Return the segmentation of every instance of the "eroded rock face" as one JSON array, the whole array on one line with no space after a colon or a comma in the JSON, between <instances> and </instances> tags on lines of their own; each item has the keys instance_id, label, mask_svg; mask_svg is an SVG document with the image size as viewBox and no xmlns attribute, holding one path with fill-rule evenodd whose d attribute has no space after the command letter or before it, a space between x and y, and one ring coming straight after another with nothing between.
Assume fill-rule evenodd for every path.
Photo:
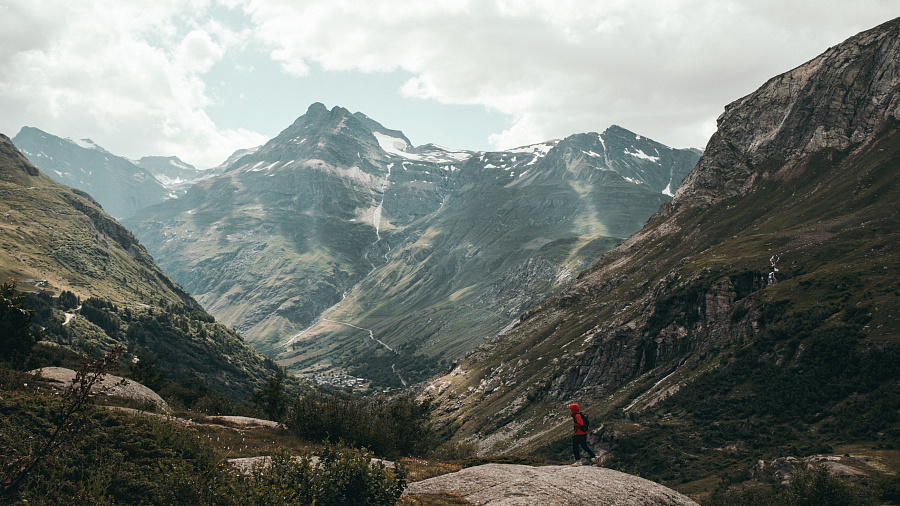
<instances>
[{"instance_id":1,"label":"eroded rock face","mask_svg":"<svg viewBox=\"0 0 900 506\"><path fill-rule=\"evenodd\" d=\"M746 192L753 187L755 166L775 157L782 157L790 161L827 148L845 150L872 137L888 118L900 118L900 95L897 90L900 79L900 37L900 23L895 20L853 37L794 70L771 79L755 92L728 105L717 121L718 127L696 169L687 176L668 209L672 211L684 203L704 205Z\"/></svg>"},{"instance_id":2,"label":"eroded rock face","mask_svg":"<svg viewBox=\"0 0 900 506\"><path fill-rule=\"evenodd\" d=\"M643 229L610 254L560 294L559 300L587 299L604 291L595 287L641 278L655 267L645 260L652 251L654 239L675 233L684 242L694 241L697 230L678 231L680 221L694 208L707 208L726 199L755 191L765 179L784 181L817 169L808 165L809 157L824 150L846 151L872 138L883 128L900 118L900 18L857 35L803 65L768 81L753 93L728 105L718 120L718 127L696 167L685 179L671 202L663 206ZM595 330L598 337L569 370L555 378L552 399L562 399L576 391L605 395L630 378L650 370L667 360L690 352L698 360L707 352L750 341L759 326L754 317L733 317L737 299L767 287L764 278L755 276L700 282L704 272L696 272L677 280L676 269L658 281L646 280L644 291L636 290L629 306L642 309L636 318L609 321L608 327ZM623 274L622 264L643 264L642 270ZM685 295L669 295L680 290L690 292Z\"/></svg>"},{"instance_id":3,"label":"eroded rock face","mask_svg":"<svg viewBox=\"0 0 900 506\"><path fill-rule=\"evenodd\" d=\"M658 288L650 289L629 304L640 309L638 317L628 320L613 320L586 333L584 339L591 342L572 364L554 379L548 392L551 399L566 400L575 392L592 394L599 397L607 394L638 373L646 372L675 357L687 356L686 363L699 360L713 350L744 343L752 339L755 332L755 315L738 319L731 318L741 298L765 287L765 277L759 274L721 278L692 294L669 298L661 303L658 298ZM681 279L681 283L689 285L697 280Z\"/></svg>"},{"instance_id":4,"label":"eroded rock face","mask_svg":"<svg viewBox=\"0 0 900 506\"><path fill-rule=\"evenodd\" d=\"M494 506L517 505L567 506L572 505L602 504L612 506L640 506L697 505L693 500L673 490L651 481L609 469L586 466L550 466L534 467L523 465L495 464L485 464L419 482L411 483L405 494L432 494L445 493L456 494L475 504Z\"/></svg>"}]
</instances>

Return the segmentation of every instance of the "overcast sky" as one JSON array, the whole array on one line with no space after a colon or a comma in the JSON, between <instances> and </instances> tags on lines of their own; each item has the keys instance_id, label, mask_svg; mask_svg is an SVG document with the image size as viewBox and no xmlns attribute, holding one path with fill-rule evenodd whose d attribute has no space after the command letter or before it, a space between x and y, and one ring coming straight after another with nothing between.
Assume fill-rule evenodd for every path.
<instances>
[{"instance_id":1,"label":"overcast sky","mask_svg":"<svg viewBox=\"0 0 900 506\"><path fill-rule=\"evenodd\" d=\"M147 155L175 155L203 169L219 164L236 149L257 146L279 133L316 101L365 113L389 128L403 130L414 144L435 143L448 147L480 150L503 149L618 125L673 147L704 147L725 105L755 90L769 78L796 67L851 36L900 15L900 3L895 0L341 0L83 0L0 0L0 132L12 137L24 126L33 126L62 137L89 138L115 154L136 158Z\"/></svg>"}]
</instances>

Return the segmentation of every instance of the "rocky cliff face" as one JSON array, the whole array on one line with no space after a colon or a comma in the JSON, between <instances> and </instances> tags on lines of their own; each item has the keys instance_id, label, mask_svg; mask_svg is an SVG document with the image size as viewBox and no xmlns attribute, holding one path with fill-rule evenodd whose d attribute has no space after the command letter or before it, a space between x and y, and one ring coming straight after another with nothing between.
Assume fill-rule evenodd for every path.
<instances>
[{"instance_id":1,"label":"rocky cliff face","mask_svg":"<svg viewBox=\"0 0 900 506\"><path fill-rule=\"evenodd\" d=\"M727 365L767 342L757 365L785 377L800 377L810 368L802 351L837 342L864 342L848 351L878 362L900 333L900 306L887 277L900 258L895 246L900 236L895 202L900 193L897 182L900 99L900 23L896 20L852 38L806 64L773 79L752 94L727 106L701 159L671 200L641 229L543 305L526 313L515 327L473 351L447 375L431 383L424 391L436 397L443 418L460 438L478 442L482 451L526 451L549 443L569 423L557 407L570 399L591 403L604 418L637 416L692 385L699 376L708 381L733 373ZM768 393L747 391L756 383L745 377L742 391L722 383L721 407L735 399ZM897 367L887 369L873 384L888 384L897 378ZM759 416L779 416L765 411L766 402L759 401ZM679 420L679 427L692 432L691 421ZM836 404L811 408L826 412ZM621 429L650 431L645 427Z\"/></svg>"},{"instance_id":2,"label":"rocky cliff face","mask_svg":"<svg viewBox=\"0 0 900 506\"><path fill-rule=\"evenodd\" d=\"M386 128L362 114L314 103L305 114L264 146L230 164L223 175L195 185L183 198L156 206L144 216L126 221L165 268L212 312L245 333L252 342L296 370L311 372L334 367L379 380L380 384L399 386L404 369L410 378L431 373L512 322L517 315L537 303L627 235L640 228L671 194L699 157L697 150L675 150L617 127L502 152L475 152L428 145L414 147L404 133Z\"/></svg>"},{"instance_id":3,"label":"rocky cliff face","mask_svg":"<svg viewBox=\"0 0 900 506\"><path fill-rule=\"evenodd\" d=\"M900 103L895 90L900 78L900 62L896 61L900 43L895 36L893 21L878 28L862 33L835 47L800 67L771 79L755 92L728 105L718 120L718 129L709 142L701 164L687 179L672 204L666 208L666 215L690 203L706 205L752 190L760 174L754 169L774 159L784 160L779 176L788 178L806 156L827 149L844 151L868 141L889 121L900 116Z\"/></svg>"}]
</instances>

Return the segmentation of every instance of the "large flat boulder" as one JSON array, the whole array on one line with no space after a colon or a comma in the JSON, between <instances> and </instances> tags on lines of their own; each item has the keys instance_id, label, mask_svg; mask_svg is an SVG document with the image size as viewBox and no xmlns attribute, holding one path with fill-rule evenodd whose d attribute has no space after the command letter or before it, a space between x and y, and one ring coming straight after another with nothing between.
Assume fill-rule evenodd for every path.
<instances>
[{"instance_id":1,"label":"large flat boulder","mask_svg":"<svg viewBox=\"0 0 900 506\"><path fill-rule=\"evenodd\" d=\"M147 402L151 402L156 405L158 409L166 413L171 411L167 403L154 391L140 383L111 374L105 374L98 382L93 385L91 392L95 394ZM59 367L43 367L29 372L53 383L53 387L60 390L64 390L70 387L76 378L76 370Z\"/></svg>"},{"instance_id":2,"label":"large flat boulder","mask_svg":"<svg viewBox=\"0 0 900 506\"><path fill-rule=\"evenodd\" d=\"M612 506L655 506L686 505L697 506L696 502L673 490L651 481L613 470L589 466L547 466L535 467L524 465L487 464L409 484L405 494L431 494L448 493L458 495L475 504L495 506L527 505L562 506L602 504Z\"/></svg>"}]
</instances>

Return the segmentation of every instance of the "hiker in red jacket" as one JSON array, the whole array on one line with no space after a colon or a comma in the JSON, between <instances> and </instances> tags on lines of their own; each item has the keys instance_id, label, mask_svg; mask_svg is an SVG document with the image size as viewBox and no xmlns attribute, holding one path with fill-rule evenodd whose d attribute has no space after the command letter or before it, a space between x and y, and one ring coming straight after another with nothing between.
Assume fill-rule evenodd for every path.
<instances>
[{"instance_id":1,"label":"hiker in red jacket","mask_svg":"<svg viewBox=\"0 0 900 506\"><path fill-rule=\"evenodd\" d=\"M581 414L580 409L578 404L570 404L569 406L574 423L574 433L572 447L576 465L577 463L585 464L590 462L581 461L579 448L583 448L590 457L591 463L596 457L595 453L591 450L587 444L587 433L584 421Z\"/></svg>"}]
</instances>

